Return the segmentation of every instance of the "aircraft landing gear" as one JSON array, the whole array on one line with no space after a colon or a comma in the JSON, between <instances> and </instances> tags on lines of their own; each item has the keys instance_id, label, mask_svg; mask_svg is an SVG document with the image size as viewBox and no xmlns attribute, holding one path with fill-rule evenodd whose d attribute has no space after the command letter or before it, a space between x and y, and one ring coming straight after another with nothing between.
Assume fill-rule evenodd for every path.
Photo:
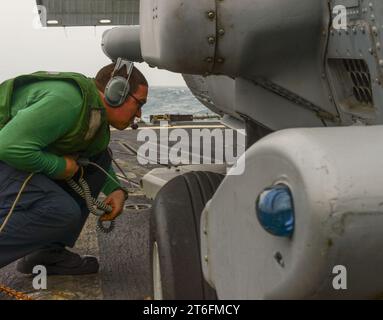
<instances>
[{"instance_id":1,"label":"aircraft landing gear","mask_svg":"<svg viewBox=\"0 0 383 320\"><path fill-rule=\"evenodd\" d=\"M155 200L151 222L151 241L152 277L154 300L217 299L216 293L203 278L201 263L200 242L200 222L201 214L207 202L211 199L224 177L220 174L209 172L190 172L172 180L160 190Z\"/></svg>"}]
</instances>

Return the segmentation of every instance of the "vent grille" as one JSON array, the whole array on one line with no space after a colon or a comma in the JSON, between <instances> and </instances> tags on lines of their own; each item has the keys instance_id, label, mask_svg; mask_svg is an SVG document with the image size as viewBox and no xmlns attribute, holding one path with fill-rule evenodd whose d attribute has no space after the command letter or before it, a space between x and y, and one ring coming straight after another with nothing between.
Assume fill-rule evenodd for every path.
<instances>
[{"instance_id":1,"label":"vent grille","mask_svg":"<svg viewBox=\"0 0 383 320\"><path fill-rule=\"evenodd\" d=\"M364 60L348 59L344 59L343 62L344 65L351 78L353 85L353 94L357 101L363 104L373 104L372 92L371 85L371 76L367 65Z\"/></svg>"},{"instance_id":2,"label":"vent grille","mask_svg":"<svg viewBox=\"0 0 383 320\"><path fill-rule=\"evenodd\" d=\"M365 60L359 59L328 59L333 88L336 94L337 103L344 109L351 112L366 112L374 110L374 101L373 97L371 76L368 65Z\"/></svg>"}]
</instances>

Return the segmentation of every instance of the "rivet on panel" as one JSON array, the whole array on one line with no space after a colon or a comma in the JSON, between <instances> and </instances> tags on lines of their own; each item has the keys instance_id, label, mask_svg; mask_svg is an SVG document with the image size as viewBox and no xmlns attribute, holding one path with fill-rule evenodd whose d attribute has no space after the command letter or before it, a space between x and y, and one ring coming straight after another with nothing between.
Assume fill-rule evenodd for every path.
<instances>
[{"instance_id":1,"label":"rivet on panel","mask_svg":"<svg viewBox=\"0 0 383 320\"><path fill-rule=\"evenodd\" d=\"M207 14L208 18L213 20L215 17L215 12L213 11L209 11Z\"/></svg>"},{"instance_id":2,"label":"rivet on panel","mask_svg":"<svg viewBox=\"0 0 383 320\"><path fill-rule=\"evenodd\" d=\"M211 36L207 38L209 39L208 40L209 44L214 44L216 40L215 37Z\"/></svg>"}]
</instances>

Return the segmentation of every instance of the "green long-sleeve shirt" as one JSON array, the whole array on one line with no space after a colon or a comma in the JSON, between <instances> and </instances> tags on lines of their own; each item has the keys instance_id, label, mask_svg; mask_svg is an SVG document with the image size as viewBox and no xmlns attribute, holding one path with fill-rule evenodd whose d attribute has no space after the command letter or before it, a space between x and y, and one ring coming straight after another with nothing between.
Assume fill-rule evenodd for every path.
<instances>
[{"instance_id":1,"label":"green long-sleeve shirt","mask_svg":"<svg viewBox=\"0 0 383 320\"><path fill-rule=\"evenodd\" d=\"M83 103L80 89L74 84L64 81L50 80L37 82L19 87L15 90L12 98L11 111L12 120L0 131L0 160L20 170L37 173L42 173L54 179L61 175L65 170L66 163L64 158L46 151L51 144L71 131L80 115L81 109ZM118 187L112 180L108 179L103 191L107 195ZM114 171L111 167L109 171L117 181Z\"/></svg>"}]
</instances>

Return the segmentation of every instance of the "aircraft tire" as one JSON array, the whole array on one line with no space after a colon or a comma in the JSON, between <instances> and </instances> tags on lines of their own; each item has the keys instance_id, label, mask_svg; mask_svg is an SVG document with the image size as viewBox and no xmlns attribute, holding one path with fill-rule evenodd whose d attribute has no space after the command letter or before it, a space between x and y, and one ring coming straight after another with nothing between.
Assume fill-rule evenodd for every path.
<instances>
[{"instance_id":1,"label":"aircraft tire","mask_svg":"<svg viewBox=\"0 0 383 320\"><path fill-rule=\"evenodd\" d=\"M199 171L187 173L168 182L160 191L155 199L151 218L151 255L153 294L155 300L213 300L217 299L216 293L203 278L200 249L200 221L202 212L206 204L212 197L225 176L216 173Z\"/></svg>"}]
</instances>

